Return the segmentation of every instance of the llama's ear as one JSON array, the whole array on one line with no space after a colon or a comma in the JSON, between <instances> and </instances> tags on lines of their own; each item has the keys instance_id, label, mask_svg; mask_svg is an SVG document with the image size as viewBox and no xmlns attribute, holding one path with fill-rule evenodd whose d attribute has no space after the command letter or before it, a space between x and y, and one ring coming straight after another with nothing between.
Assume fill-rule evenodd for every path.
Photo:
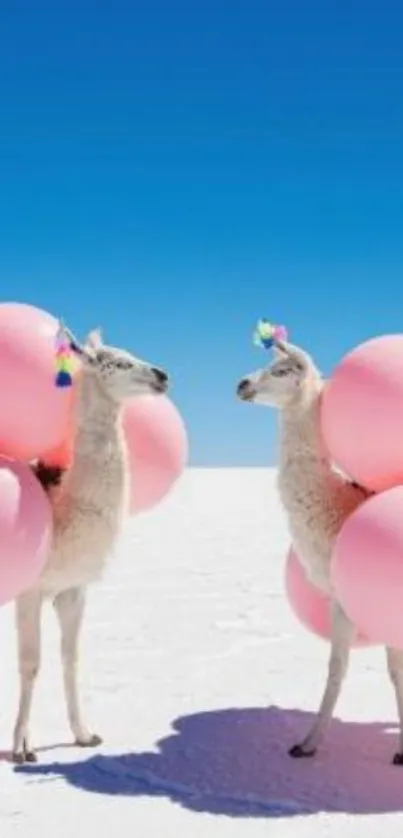
<instances>
[{"instance_id":1,"label":"llama's ear","mask_svg":"<svg viewBox=\"0 0 403 838\"><path fill-rule=\"evenodd\" d=\"M286 341L276 340L274 345L280 357L286 357L302 371L308 370L313 364L312 360L309 355L305 351L294 345L289 343Z\"/></svg>"},{"instance_id":2,"label":"llama's ear","mask_svg":"<svg viewBox=\"0 0 403 838\"><path fill-rule=\"evenodd\" d=\"M86 339L86 347L90 349L96 350L100 348L103 344L102 337L102 333L100 327L91 331L88 335Z\"/></svg>"},{"instance_id":3,"label":"llama's ear","mask_svg":"<svg viewBox=\"0 0 403 838\"><path fill-rule=\"evenodd\" d=\"M79 342L71 331L72 330L68 329L62 320L59 320L57 335L57 340L67 341L69 343L70 347L76 354L81 356L85 354L85 349Z\"/></svg>"},{"instance_id":4,"label":"llama's ear","mask_svg":"<svg viewBox=\"0 0 403 838\"><path fill-rule=\"evenodd\" d=\"M273 350L276 356L280 357L289 356L290 352L289 351L288 344L283 341L276 339L273 344Z\"/></svg>"}]
</instances>

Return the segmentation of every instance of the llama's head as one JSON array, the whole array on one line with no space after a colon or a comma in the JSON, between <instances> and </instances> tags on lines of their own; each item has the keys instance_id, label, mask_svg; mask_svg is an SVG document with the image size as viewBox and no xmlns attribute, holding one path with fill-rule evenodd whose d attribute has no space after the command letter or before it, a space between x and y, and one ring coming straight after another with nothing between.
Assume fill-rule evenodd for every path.
<instances>
[{"instance_id":1,"label":"llama's head","mask_svg":"<svg viewBox=\"0 0 403 838\"><path fill-rule=\"evenodd\" d=\"M68 330L64 328L65 333L70 343L71 348L78 356L83 365L84 371L91 376L95 376L107 396L115 402L119 403L130 397L148 394L161 394L167 392L169 381L167 373L160 369L134 356L125 350L110 346L103 343L101 332L99 329L90 332L84 344L80 344Z\"/></svg>"},{"instance_id":2,"label":"llama's head","mask_svg":"<svg viewBox=\"0 0 403 838\"><path fill-rule=\"evenodd\" d=\"M316 393L321 382L321 376L309 354L303 350L285 341L276 340L273 347L275 355L273 362L267 367L249 374L240 381L237 388L237 395L243 401L252 402L282 409L304 402L310 395Z\"/></svg>"}]
</instances>

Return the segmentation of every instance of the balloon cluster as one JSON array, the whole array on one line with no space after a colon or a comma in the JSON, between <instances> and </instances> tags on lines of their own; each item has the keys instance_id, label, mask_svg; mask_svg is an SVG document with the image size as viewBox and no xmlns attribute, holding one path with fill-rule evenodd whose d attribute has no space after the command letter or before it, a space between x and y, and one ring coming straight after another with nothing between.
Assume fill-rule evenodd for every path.
<instances>
[{"instance_id":1,"label":"balloon cluster","mask_svg":"<svg viewBox=\"0 0 403 838\"><path fill-rule=\"evenodd\" d=\"M68 469L74 457L76 376L80 373L80 366L63 334L59 330L59 321L50 314L33 306L15 303L2 303L0 307L0 389L3 395L0 413L0 606L34 585L48 557L52 538L52 513L48 498L29 465L31 461L39 459L46 464L56 464ZM123 428L127 448L130 485L130 514L150 509L160 502L183 471L187 457L187 436L185 427L178 411L170 399L162 395L129 398L123 409Z\"/></svg>"},{"instance_id":2,"label":"balloon cluster","mask_svg":"<svg viewBox=\"0 0 403 838\"><path fill-rule=\"evenodd\" d=\"M355 481L373 492L345 521L335 541L331 566L332 585L338 600L357 629L355 645L382 644L403 649L403 624L402 613L403 591L403 334L380 336L359 345L344 357L325 386L321 402L321 422L324 441L331 460ZM286 571L286 589L291 606L302 623L318 635L328 638L330 633L329 600L308 582L298 558L291 548L288 556Z\"/></svg>"}]
</instances>

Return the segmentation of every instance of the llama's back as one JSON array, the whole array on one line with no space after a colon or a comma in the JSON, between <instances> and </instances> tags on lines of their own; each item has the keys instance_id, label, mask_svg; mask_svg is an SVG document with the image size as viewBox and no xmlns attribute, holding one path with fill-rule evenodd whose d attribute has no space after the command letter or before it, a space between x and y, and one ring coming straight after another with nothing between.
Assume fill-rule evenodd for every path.
<instances>
[{"instance_id":1,"label":"llama's back","mask_svg":"<svg viewBox=\"0 0 403 838\"><path fill-rule=\"evenodd\" d=\"M334 511L334 519L332 519L332 536L336 537L341 527L350 515L370 497L373 495L373 492L367 489L358 483L336 473L332 473L330 480L330 495L332 499L332 507Z\"/></svg>"}]
</instances>

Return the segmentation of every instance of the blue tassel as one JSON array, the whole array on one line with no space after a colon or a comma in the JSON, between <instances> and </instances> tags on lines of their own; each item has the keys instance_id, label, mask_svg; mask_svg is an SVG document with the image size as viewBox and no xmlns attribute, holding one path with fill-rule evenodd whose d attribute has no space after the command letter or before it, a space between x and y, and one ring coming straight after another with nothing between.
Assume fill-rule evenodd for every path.
<instances>
[{"instance_id":1,"label":"blue tassel","mask_svg":"<svg viewBox=\"0 0 403 838\"><path fill-rule=\"evenodd\" d=\"M64 371L60 371L57 375L55 383L57 387L63 388L67 387L72 386L72 378L70 374L68 372Z\"/></svg>"}]
</instances>

